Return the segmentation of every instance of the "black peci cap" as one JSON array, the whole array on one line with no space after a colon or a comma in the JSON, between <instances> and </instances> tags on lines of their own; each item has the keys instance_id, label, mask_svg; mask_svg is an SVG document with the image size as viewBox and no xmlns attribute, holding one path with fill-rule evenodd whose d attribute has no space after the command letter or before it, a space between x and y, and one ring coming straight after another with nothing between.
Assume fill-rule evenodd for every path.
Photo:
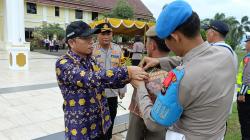
<instances>
[{"instance_id":1,"label":"black peci cap","mask_svg":"<svg viewBox=\"0 0 250 140\"><path fill-rule=\"evenodd\" d=\"M67 26L66 31L66 40L67 42L69 38L70 39L77 37L86 37L90 36L94 34L96 34L100 32L100 29L91 29L91 27L86 23L82 21L75 21L73 22L72 22Z\"/></svg>"}]
</instances>

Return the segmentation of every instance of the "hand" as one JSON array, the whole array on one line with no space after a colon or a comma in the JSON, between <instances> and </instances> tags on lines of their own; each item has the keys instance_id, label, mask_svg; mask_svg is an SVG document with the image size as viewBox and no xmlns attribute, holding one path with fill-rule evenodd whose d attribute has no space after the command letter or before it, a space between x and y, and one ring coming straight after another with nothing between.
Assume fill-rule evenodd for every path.
<instances>
[{"instance_id":1,"label":"hand","mask_svg":"<svg viewBox=\"0 0 250 140\"><path fill-rule=\"evenodd\" d=\"M129 74L131 80L147 80L149 75L147 75L149 74L145 72L142 68L135 66L128 66L128 70Z\"/></svg>"},{"instance_id":2,"label":"hand","mask_svg":"<svg viewBox=\"0 0 250 140\"><path fill-rule=\"evenodd\" d=\"M159 59L156 58L146 57L146 55L140 63L139 66L143 68L145 70L149 69L147 68L153 67L159 64L159 62L160 64Z\"/></svg>"},{"instance_id":3,"label":"hand","mask_svg":"<svg viewBox=\"0 0 250 140\"><path fill-rule=\"evenodd\" d=\"M125 93L119 93L119 98L122 99L125 97Z\"/></svg>"},{"instance_id":4,"label":"hand","mask_svg":"<svg viewBox=\"0 0 250 140\"><path fill-rule=\"evenodd\" d=\"M243 95L239 95L237 98L238 101L241 102L245 102L245 96Z\"/></svg>"},{"instance_id":5,"label":"hand","mask_svg":"<svg viewBox=\"0 0 250 140\"><path fill-rule=\"evenodd\" d=\"M145 82L140 80L133 80L129 83L131 83L133 87L137 88L141 86L145 86Z\"/></svg>"}]
</instances>

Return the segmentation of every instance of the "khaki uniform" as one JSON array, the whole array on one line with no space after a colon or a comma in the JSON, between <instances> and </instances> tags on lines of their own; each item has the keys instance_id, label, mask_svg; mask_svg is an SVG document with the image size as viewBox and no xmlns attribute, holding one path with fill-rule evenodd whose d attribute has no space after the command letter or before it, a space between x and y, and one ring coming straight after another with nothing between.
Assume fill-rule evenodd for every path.
<instances>
[{"instance_id":1,"label":"khaki uniform","mask_svg":"<svg viewBox=\"0 0 250 140\"><path fill-rule=\"evenodd\" d=\"M169 129L184 134L187 140L219 140L223 139L225 132L225 126L228 116L233 98L236 71L237 70L233 69L234 65L234 59L232 54L223 47L210 46L208 42L206 42L189 51L182 59L182 64L180 67L185 67L185 73L183 78L180 84L179 93L179 100L184 109L182 114L178 121ZM150 112L153 105L149 100L146 90L142 87L143 88L138 88L138 93L143 93L139 95L140 109L143 113L143 117L146 124L149 129L154 130L164 129L164 127L160 126L154 122L150 116ZM160 59L161 67L167 66L169 58Z\"/></svg>"},{"instance_id":2,"label":"khaki uniform","mask_svg":"<svg viewBox=\"0 0 250 140\"><path fill-rule=\"evenodd\" d=\"M104 49L100 47L98 43L94 43L96 44L93 44L94 48L93 55L96 59L99 64L105 69L109 69L115 67L121 66L121 62L120 62L122 55L122 51L120 47L117 44L111 43L111 47L107 50ZM105 89L105 92L108 98L111 97L117 97L118 95L118 93L126 93L127 90L125 85L125 87L124 88L118 89Z\"/></svg>"},{"instance_id":3,"label":"khaki uniform","mask_svg":"<svg viewBox=\"0 0 250 140\"><path fill-rule=\"evenodd\" d=\"M103 48L98 44L100 43L96 43L92 45L94 46L94 48L93 55L96 59L99 64L100 64L102 68L107 69L108 69L121 66L121 62L122 52L121 48L117 44L111 43L110 47L107 50ZM111 139L112 137L112 133L114 122L117 112L118 102L118 98L117 96L121 93L126 93L127 90L125 85L125 87L124 88L116 89L111 89L112 87L109 88L105 88L105 92L107 96L107 98L112 124L107 133L108 138Z\"/></svg>"}]
</instances>

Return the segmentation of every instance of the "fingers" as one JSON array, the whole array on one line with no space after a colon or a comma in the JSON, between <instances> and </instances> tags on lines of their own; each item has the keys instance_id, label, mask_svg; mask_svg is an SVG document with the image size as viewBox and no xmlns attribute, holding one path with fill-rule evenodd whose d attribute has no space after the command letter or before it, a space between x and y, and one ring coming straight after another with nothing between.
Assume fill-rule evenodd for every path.
<instances>
[{"instance_id":1,"label":"fingers","mask_svg":"<svg viewBox=\"0 0 250 140\"><path fill-rule=\"evenodd\" d=\"M241 95L239 96L238 96L237 100L240 102L245 102L245 96Z\"/></svg>"},{"instance_id":2,"label":"fingers","mask_svg":"<svg viewBox=\"0 0 250 140\"><path fill-rule=\"evenodd\" d=\"M139 80L147 80L149 76L149 74L143 71L134 75L136 76L132 79Z\"/></svg>"},{"instance_id":3,"label":"fingers","mask_svg":"<svg viewBox=\"0 0 250 140\"><path fill-rule=\"evenodd\" d=\"M147 63L143 68L145 70L150 69L148 68L153 67L149 64L151 63Z\"/></svg>"},{"instance_id":4,"label":"fingers","mask_svg":"<svg viewBox=\"0 0 250 140\"><path fill-rule=\"evenodd\" d=\"M143 68L143 66L146 62L145 63L145 58L143 58L140 62L138 66L142 68Z\"/></svg>"},{"instance_id":5,"label":"fingers","mask_svg":"<svg viewBox=\"0 0 250 140\"><path fill-rule=\"evenodd\" d=\"M147 78L147 76L143 75L139 75L134 78L136 80L140 80L141 81Z\"/></svg>"}]
</instances>

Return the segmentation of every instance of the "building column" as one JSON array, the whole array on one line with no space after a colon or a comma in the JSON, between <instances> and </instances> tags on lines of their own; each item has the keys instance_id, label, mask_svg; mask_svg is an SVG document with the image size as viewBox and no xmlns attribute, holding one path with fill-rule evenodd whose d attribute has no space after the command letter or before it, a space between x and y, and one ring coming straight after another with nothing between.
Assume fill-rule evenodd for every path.
<instances>
[{"instance_id":1,"label":"building column","mask_svg":"<svg viewBox=\"0 0 250 140\"><path fill-rule=\"evenodd\" d=\"M43 5L43 22L47 22L47 6Z\"/></svg>"},{"instance_id":2,"label":"building column","mask_svg":"<svg viewBox=\"0 0 250 140\"><path fill-rule=\"evenodd\" d=\"M30 49L28 44L25 41L24 20L24 0L4 0L4 9L5 7L4 17L5 21L4 26L5 32L4 37L5 47L8 51L9 55L9 68L15 70L27 70L28 68L28 53ZM16 13L20 13L18 15L18 17Z\"/></svg>"},{"instance_id":3,"label":"building column","mask_svg":"<svg viewBox=\"0 0 250 140\"><path fill-rule=\"evenodd\" d=\"M66 28L69 24L70 23L69 18L69 10L70 9L66 8L64 10L65 22L64 20L65 24L65 30Z\"/></svg>"}]
</instances>

